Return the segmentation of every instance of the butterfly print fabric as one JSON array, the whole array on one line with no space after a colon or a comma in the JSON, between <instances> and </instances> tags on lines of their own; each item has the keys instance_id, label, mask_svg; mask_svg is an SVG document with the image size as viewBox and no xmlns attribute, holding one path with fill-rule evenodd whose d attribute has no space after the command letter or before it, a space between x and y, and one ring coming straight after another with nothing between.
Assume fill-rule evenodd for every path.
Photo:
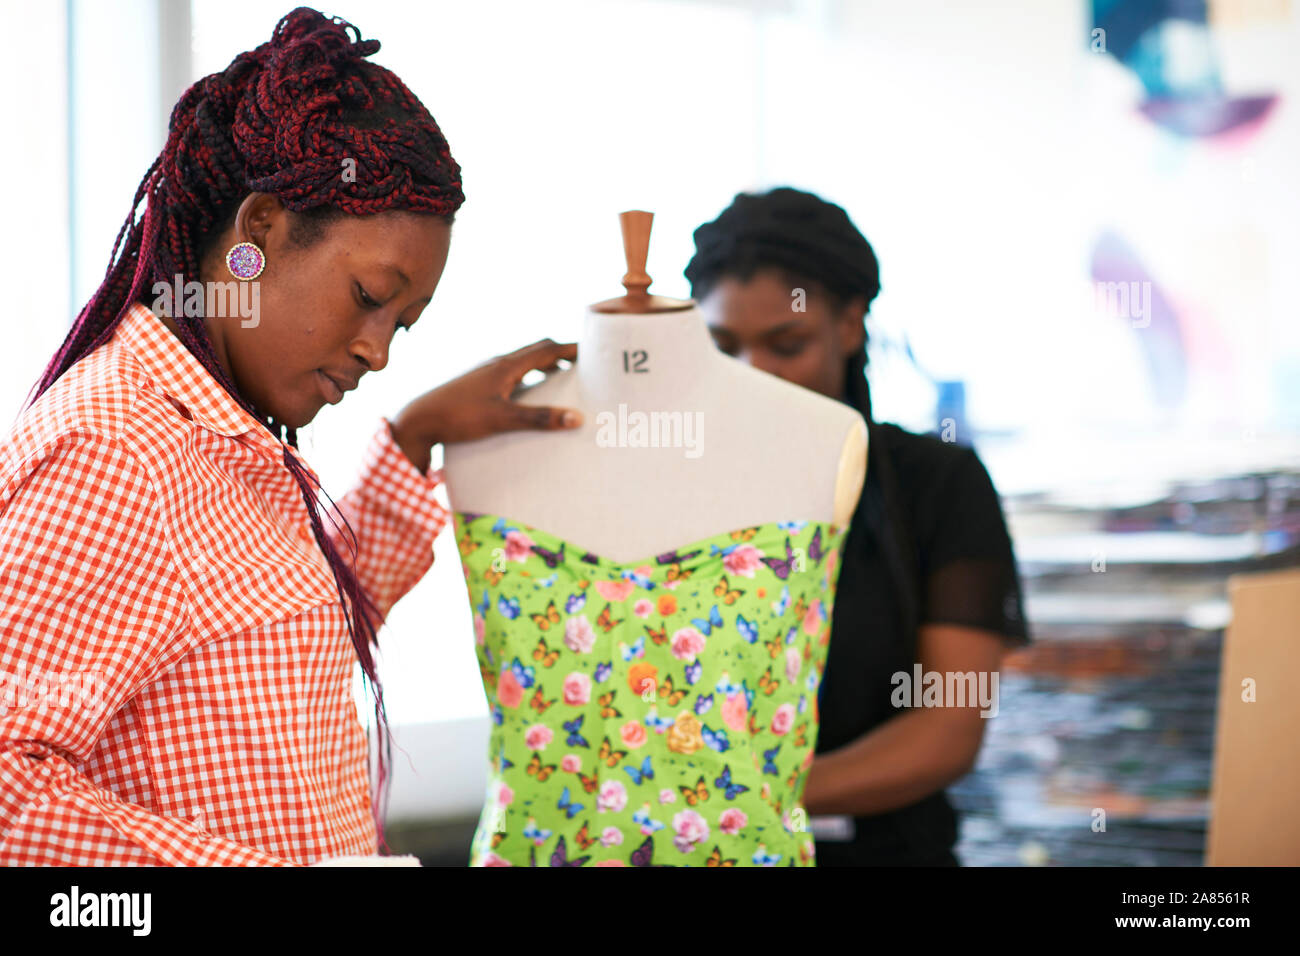
<instances>
[{"instance_id":1,"label":"butterfly print fabric","mask_svg":"<svg viewBox=\"0 0 1300 956\"><path fill-rule=\"evenodd\" d=\"M827 656L842 530L823 521L776 522L720 533L668 553L624 565L575 547L539 529L495 515L454 512L453 519L473 613L476 651L492 718L487 794L471 852L472 866L814 866L814 842L800 801L818 733L817 693Z\"/></svg>"}]
</instances>

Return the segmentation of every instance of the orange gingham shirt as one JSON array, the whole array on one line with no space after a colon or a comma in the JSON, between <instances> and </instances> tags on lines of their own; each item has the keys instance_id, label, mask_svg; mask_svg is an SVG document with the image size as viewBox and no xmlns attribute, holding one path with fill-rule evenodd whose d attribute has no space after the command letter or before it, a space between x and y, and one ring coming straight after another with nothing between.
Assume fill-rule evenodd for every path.
<instances>
[{"instance_id":1,"label":"orange gingham shirt","mask_svg":"<svg viewBox=\"0 0 1300 956\"><path fill-rule=\"evenodd\" d=\"M283 444L240 407L148 308L135 304L110 340L71 368L18 418L0 453L0 865L290 865L376 851L366 741L352 692L356 658L331 570L313 537L302 494L282 459ZM356 534L358 576L384 615L427 572L448 513L433 495L442 471L420 474L395 443L385 419L367 449L358 485L337 502ZM324 507L321 521L345 557L352 552Z\"/></svg>"}]
</instances>

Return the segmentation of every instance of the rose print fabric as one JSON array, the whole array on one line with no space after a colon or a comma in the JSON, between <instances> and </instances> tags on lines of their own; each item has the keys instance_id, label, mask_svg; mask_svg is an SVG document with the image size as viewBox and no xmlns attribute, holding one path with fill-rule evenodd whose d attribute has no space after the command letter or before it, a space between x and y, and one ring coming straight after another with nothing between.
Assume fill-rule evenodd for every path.
<instances>
[{"instance_id":1,"label":"rose print fabric","mask_svg":"<svg viewBox=\"0 0 1300 956\"><path fill-rule=\"evenodd\" d=\"M669 553L625 565L574 548L544 531L498 516L455 511L453 518L473 613L477 655L492 716L489 785L470 857L472 866L814 866L814 844L800 800L818 733L817 693L827 655L842 529L820 521L769 523L715 535Z\"/></svg>"}]
</instances>

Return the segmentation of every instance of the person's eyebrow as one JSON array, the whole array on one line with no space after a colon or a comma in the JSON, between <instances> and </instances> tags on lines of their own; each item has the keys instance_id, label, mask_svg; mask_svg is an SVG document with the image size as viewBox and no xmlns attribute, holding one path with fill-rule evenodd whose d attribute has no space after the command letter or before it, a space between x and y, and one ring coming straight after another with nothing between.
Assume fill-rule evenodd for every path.
<instances>
[{"instance_id":1,"label":"person's eyebrow","mask_svg":"<svg viewBox=\"0 0 1300 956\"><path fill-rule=\"evenodd\" d=\"M802 320L798 319L794 319L777 325L765 330L761 333L761 337L769 337L777 335L787 331L796 330L802 328ZM710 326L710 330L714 333L731 337L735 337L735 333L730 330L720 326Z\"/></svg>"},{"instance_id":2,"label":"person's eyebrow","mask_svg":"<svg viewBox=\"0 0 1300 956\"><path fill-rule=\"evenodd\" d=\"M404 285L408 286L412 283L409 278L401 268L392 263L379 263L378 267L385 270L396 273Z\"/></svg>"},{"instance_id":3,"label":"person's eyebrow","mask_svg":"<svg viewBox=\"0 0 1300 956\"><path fill-rule=\"evenodd\" d=\"M763 336L768 337L775 336L787 331L800 329L803 325L803 321L799 319L794 319L774 326L764 331Z\"/></svg>"}]
</instances>

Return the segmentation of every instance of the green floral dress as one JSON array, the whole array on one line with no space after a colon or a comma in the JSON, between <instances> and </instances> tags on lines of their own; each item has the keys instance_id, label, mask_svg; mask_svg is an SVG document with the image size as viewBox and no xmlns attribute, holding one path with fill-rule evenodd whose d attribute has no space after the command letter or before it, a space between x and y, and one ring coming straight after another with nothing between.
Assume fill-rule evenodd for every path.
<instances>
[{"instance_id":1,"label":"green floral dress","mask_svg":"<svg viewBox=\"0 0 1300 956\"><path fill-rule=\"evenodd\" d=\"M778 522L724 532L643 561L620 563L572 547L547 532L498 516L457 512L452 515L473 612L476 650L492 717L489 785L471 853L470 865L814 866L814 845L801 797L818 730L818 690L827 654L840 548L846 531L824 522Z\"/></svg>"}]
</instances>

